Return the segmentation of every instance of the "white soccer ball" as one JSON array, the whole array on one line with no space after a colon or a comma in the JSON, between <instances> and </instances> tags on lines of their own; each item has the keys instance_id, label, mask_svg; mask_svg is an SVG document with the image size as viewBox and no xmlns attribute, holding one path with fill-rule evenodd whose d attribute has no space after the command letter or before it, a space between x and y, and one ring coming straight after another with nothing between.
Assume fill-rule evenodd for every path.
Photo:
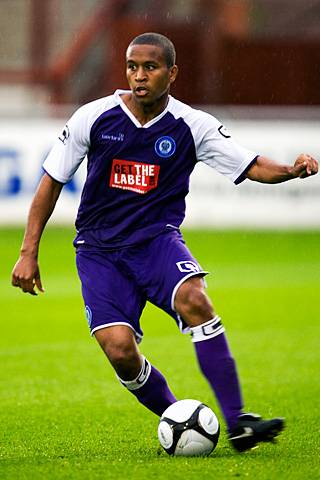
<instances>
[{"instance_id":1,"label":"white soccer ball","mask_svg":"<svg viewBox=\"0 0 320 480\"><path fill-rule=\"evenodd\" d=\"M207 406L199 401L190 399L184 399L176 402L168 407L161 416L158 428L158 436L160 443L164 449L169 455L182 456L207 456L213 451L217 444L219 438L220 428L218 419L212 410Z\"/></svg>"}]
</instances>

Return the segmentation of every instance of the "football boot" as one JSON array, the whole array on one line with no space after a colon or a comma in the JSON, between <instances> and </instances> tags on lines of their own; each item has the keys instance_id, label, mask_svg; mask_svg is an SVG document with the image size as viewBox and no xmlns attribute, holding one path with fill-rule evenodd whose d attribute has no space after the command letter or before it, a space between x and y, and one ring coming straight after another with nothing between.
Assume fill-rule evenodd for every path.
<instances>
[{"instance_id":1,"label":"football boot","mask_svg":"<svg viewBox=\"0 0 320 480\"><path fill-rule=\"evenodd\" d=\"M259 415L251 413L244 413L238 417L238 423L229 434L229 439L232 445L237 451L242 452L254 448L259 442L274 442L276 437L284 428L284 418L275 418L268 420L263 420Z\"/></svg>"}]
</instances>

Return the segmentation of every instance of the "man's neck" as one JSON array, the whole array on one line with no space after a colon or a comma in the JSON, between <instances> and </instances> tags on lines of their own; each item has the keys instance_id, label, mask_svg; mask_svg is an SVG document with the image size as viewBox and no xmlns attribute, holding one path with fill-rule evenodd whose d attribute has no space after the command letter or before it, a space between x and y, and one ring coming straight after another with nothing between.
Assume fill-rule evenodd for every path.
<instances>
[{"instance_id":1,"label":"man's neck","mask_svg":"<svg viewBox=\"0 0 320 480\"><path fill-rule=\"evenodd\" d=\"M121 96L122 100L130 111L134 115L141 125L144 125L162 113L165 109L168 103L168 93L162 97L157 101L152 104L141 104L135 100L131 93L127 93Z\"/></svg>"}]
</instances>

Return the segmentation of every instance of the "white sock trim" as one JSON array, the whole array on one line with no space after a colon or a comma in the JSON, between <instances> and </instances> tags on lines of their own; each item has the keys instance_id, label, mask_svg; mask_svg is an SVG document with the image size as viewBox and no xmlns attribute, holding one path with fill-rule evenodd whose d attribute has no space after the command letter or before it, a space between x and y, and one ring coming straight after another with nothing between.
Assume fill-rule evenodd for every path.
<instances>
[{"instance_id":1,"label":"white sock trim","mask_svg":"<svg viewBox=\"0 0 320 480\"><path fill-rule=\"evenodd\" d=\"M221 319L217 314L214 318L198 326L189 328L191 329L192 342L195 343L207 340L215 337L225 332L225 329L221 322Z\"/></svg>"},{"instance_id":2,"label":"white sock trim","mask_svg":"<svg viewBox=\"0 0 320 480\"><path fill-rule=\"evenodd\" d=\"M142 387L147 381L150 375L151 371L151 365L148 361L143 355L142 357L143 361L141 369L138 375L135 379L128 381L122 380L117 374L117 377L121 384L131 391L136 390Z\"/></svg>"}]
</instances>

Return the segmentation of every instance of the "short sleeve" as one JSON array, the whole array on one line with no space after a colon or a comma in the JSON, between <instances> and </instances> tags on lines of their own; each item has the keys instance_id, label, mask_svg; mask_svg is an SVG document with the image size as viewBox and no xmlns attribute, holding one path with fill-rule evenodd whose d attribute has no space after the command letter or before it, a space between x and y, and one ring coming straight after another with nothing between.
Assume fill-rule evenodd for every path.
<instances>
[{"instance_id":1,"label":"short sleeve","mask_svg":"<svg viewBox=\"0 0 320 480\"><path fill-rule=\"evenodd\" d=\"M90 144L90 126L87 105L77 110L67 123L51 149L43 164L43 169L53 178L59 182L66 183L70 180L87 154Z\"/></svg>"},{"instance_id":2,"label":"short sleeve","mask_svg":"<svg viewBox=\"0 0 320 480\"><path fill-rule=\"evenodd\" d=\"M205 163L235 183L240 183L245 177L245 173L258 156L256 152L247 149L237 143L231 136L223 125L214 117L202 111L194 125L193 131L196 148L197 160Z\"/></svg>"}]
</instances>

